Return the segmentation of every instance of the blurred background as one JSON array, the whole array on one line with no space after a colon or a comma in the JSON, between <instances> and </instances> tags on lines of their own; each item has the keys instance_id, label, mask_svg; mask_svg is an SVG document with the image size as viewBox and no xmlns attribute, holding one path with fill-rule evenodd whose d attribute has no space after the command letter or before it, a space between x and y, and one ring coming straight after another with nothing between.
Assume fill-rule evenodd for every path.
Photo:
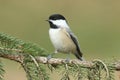
<instances>
[{"instance_id":1,"label":"blurred background","mask_svg":"<svg viewBox=\"0 0 120 80\"><path fill-rule=\"evenodd\" d=\"M0 0L0 32L3 32L11 35L18 38L23 39L21 40L32 42L37 44L49 51L50 53L54 51L53 45L51 43L49 39L48 31L49 29L49 25L45 20L52 14L57 13L61 14L65 16L72 30L78 38L78 39L80 43L81 50L83 53L84 58L87 60L99 59L106 60L110 60L119 59L120 53L120 1L118 0L68 0L39 0ZM21 66L15 62L3 59L5 68L6 69L5 80L26 80L26 77L24 72ZM59 55L64 56L64 53Z\"/></svg>"}]
</instances>

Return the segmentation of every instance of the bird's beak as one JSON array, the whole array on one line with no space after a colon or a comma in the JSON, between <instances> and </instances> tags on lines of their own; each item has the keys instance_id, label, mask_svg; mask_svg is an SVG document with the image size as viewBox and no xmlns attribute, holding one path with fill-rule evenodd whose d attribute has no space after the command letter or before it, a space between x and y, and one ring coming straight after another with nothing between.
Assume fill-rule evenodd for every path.
<instances>
[{"instance_id":1,"label":"bird's beak","mask_svg":"<svg viewBox=\"0 0 120 80\"><path fill-rule=\"evenodd\" d=\"M50 21L48 20L44 20L48 22Z\"/></svg>"}]
</instances>

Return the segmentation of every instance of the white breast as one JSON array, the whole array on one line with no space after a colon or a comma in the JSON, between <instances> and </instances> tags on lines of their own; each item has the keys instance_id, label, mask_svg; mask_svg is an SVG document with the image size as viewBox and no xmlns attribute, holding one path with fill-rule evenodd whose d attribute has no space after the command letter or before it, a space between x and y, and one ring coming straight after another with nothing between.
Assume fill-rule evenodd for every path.
<instances>
[{"instance_id":1,"label":"white breast","mask_svg":"<svg viewBox=\"0 0 120 80\"><path fill-rule=\"evenodd\" d=\"M49 32L50 39L55 48L60 48L61 40L60 34L59 30L60 32L60 28L56 29L50 29Z\"/></svg>"},{"instance_id":2,"label":"white breast","mask_svg":"<svg viewBox=\"0 0 120 80\"><path fill-rule=\"evenodd\" d=\"M74 43L73 42L69 36L68 38L68 35L64 33L64 30L60 28L56 29L51 29L49 30L49 34L51 41L57 51L58 50L60 52L65 52L63 53L70 52L72 53L76 51L76 47Z\"/></svg>"}]
</instances>

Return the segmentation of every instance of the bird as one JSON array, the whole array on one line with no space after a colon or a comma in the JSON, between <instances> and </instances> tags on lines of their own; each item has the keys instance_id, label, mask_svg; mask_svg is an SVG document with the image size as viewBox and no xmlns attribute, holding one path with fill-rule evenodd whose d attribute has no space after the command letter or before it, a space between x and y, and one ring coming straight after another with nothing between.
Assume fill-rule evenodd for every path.
<instances>
[{"instance_id":1,"label":"bird","mask_svg":"<svg viewBox=\"0 0 120 80\"><path fill-rule=\"evenodd\" d=\"M74 54L77 58L78 59L82 61L84 60L83 57L83 55L80 49L79 43L76 36L74 34L70 28L66 19L63 15L59 14L53 14L51 15L50 15L48 20L47 20L49 23L50 27L49 32L49 36L52 43L55 49L55 52L53 53L59 53L57 52L69 54Z\"/></svg>"}]
</instances>

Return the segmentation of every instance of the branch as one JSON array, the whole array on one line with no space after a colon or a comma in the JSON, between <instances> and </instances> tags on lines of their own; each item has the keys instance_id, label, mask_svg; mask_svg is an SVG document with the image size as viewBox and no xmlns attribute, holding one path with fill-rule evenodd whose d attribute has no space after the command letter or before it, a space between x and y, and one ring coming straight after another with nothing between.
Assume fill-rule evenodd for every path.
<instances>
[{"instance_id":1,"label":"branch","mask_svg":"<svg viewBox=\"0 0 120 80\"><path fill-rule=\"evenodd\" d=\"M66 63L66 59L56 58L52 58L49 60L48 61L46 57L37 56L36 58L35 56L35 58L38 63L49 64L57 65ZM12 60L18 62L22 64L24 59L24 56L22 55L18 55L14 54L16 55L8 54L0 54L0 57ZM92 68L94 64L92 61L82 61L75 59L71 59L69 62L69 64L76 64L83 65L83 66L88 68ZM116 61L118 62L110 63L114 65L115 66L113 66L116 71L120 71L120 61Z\"/></svg>"}]
</instances>

